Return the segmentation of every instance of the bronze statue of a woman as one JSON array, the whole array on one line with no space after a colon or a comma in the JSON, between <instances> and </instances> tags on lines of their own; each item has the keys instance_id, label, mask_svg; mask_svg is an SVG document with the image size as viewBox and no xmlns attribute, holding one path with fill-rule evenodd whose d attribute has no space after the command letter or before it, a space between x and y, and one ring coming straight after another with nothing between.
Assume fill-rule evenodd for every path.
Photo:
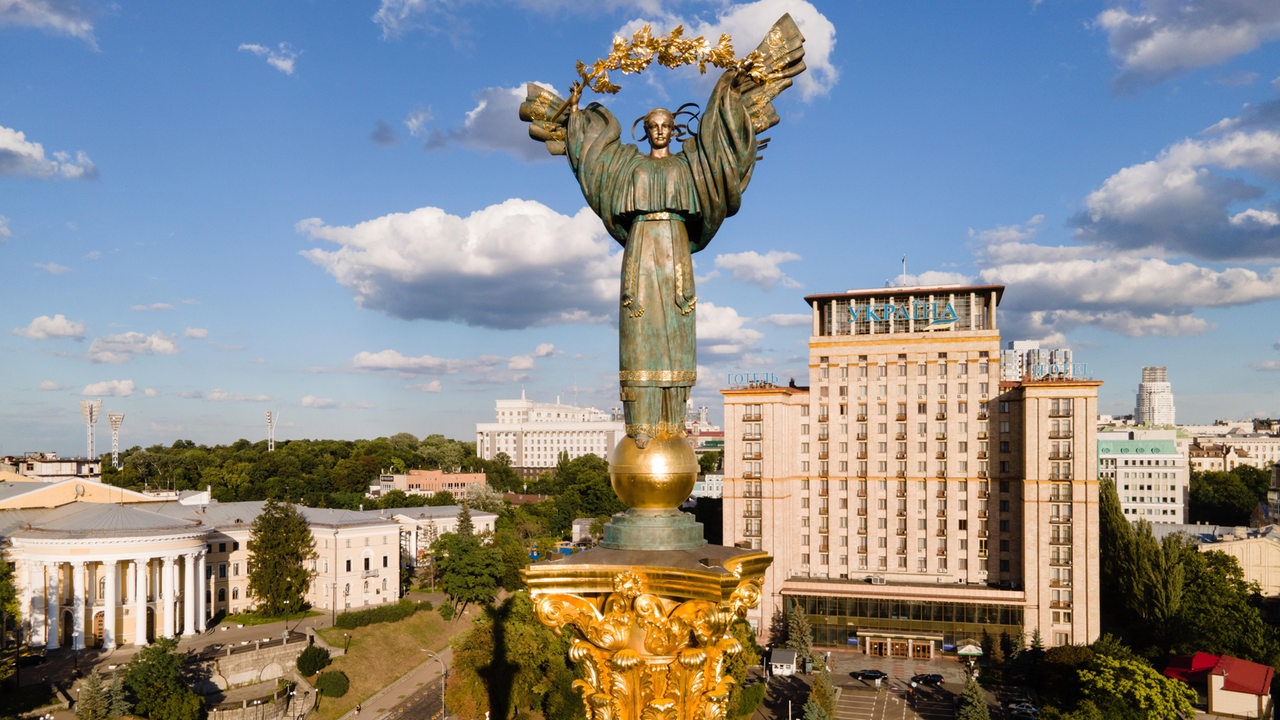
<instances>
[{"instance_id":1,"label":"bronze statue of a woman","mask_svg":"<svg viewBox=\"0 0 1280 720\"><path fill-rule=\"evenodd\" d=\"M706 247L727 217L736 214L764 141L757 134L779 122L771 102L803 68L803 37L789 15L774 24L753 56L756 72L731 67L720 76L692 133L676 123L675 114L665 109L653 109L643 118L649 153L620 141L620 125L612 113L598 102L577 108L583 83L575 84L566 102L544 87L528 85L529 98L520 108L522 119L530 122L530 136L546 143L552 154L566 153L585 198L610 233L624 248L621 276L619 327L619 378L627 435L641 452L653 440L683 439L687 399L696 380L695 295L692 255ZM679 152L672 145L682 139Z\"/></svg>"}]
</instances>

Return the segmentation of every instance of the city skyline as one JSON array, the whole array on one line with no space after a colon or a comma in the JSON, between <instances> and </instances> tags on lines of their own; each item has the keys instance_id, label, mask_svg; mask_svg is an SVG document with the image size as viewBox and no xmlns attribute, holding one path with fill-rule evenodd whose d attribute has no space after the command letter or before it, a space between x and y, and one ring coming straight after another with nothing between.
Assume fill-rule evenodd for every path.
<instances>
[{"instance_id":1,"label":"city skyline","mask_svg":"<svg viewBox=\"0 0 1280 720\"><path fill-rule=\"evenodd\" d=\"M87 446L79 401L102 398L102 413L123 413L120 446L265 439L264 410L275 412L275 438L369 438L403 432L468 439L503 397L607 408L617 407L615 326L620 251L587 208L565 162L530 139L514 113L529 80L567 92L577 59L589 63L646 21L661 33L682 21L689 35L732 34L740 55L785 11L805 33L808 71L775 103L781 117L739 212L696 259L700 382L692 397L720 422L720 391L731 373L759 372L804 383L809 317L804 295L884 285L1000 284L1002 337L1069 347L1098 381L1101 413L1130 414L1143 366L1167 366L1181 423L1280 415L1280 335L1266 319L1280 311L1280 5L1205 1L1188 13L1168 1L1073 4L1040 1L961 8L767 0L746 3L640 0L586 9L569 2L516 2L508 11L465 1L443 10L412 0L386 0L312 9L226 5L0 3L0 64L24 70L0 76L0 259L9 271L1 314L0 455L45 450L78 456ZM619 96L586 95L630 119L653 106L705 101L713 75L654 68L639 76L615 75Z\"/></svg>"}]
</instances>

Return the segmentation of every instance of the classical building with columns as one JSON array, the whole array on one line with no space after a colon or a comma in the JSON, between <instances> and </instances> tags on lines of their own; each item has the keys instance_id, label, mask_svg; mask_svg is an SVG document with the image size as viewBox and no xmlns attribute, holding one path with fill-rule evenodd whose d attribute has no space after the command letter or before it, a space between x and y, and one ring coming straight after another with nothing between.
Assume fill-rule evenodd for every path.
<instances>
[{"instance_id":1,"label":"classical building with columns","mask_svg":"<svg viewBox=\"0 0 1280 720\"><path fill-rule=\"evenodd\" d=\"M143 645L159 637L200 634L217 617L251 610L254 604L248 589L249 545L253 522L264 505L260 501L217 503L205 493L153 496L79 479L51 483L0 478L0 560L13 563L18 586L24 636L30 644L51 649ZM299 507L315 538L314 576L305 602L312 609L335 613L398 600L401 557L416 559L420 543L454 529L458 507L358 511ZM476 531L492 530L496 515L472 512Z\"/></svg>"}]
</instances>

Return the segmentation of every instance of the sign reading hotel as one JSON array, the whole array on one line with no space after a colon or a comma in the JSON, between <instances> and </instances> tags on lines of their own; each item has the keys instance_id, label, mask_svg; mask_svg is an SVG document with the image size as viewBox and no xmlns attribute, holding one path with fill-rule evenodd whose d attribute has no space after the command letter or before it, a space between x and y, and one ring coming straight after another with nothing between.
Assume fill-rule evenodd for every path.
<instances>
[{"instance_id":1,"label":"sign reading hotel","mask_svg":"<svg viewBox=\"0 0 1280 720\"><path fill-rule=\"evenodd\" d=\"M882 290L860 290L839 294L810 296L806 298L817 313L817 336L912 334L921 333L995 331L995 310L1003 286L987 286L965 287L957 286L941 288L889 288Z\"/></svg>"},{"instance_id":2,"label":"sign reading hotel","mask_svg":"<svg viewBox=\"0 0 1280 720\"><path fill-rule=\"evenodd\" d=\"M769 372L731 372L727 374L727 386L731 388L757 387L776 386L779 384L776 374Z\"/></svg>"}]
</instances>

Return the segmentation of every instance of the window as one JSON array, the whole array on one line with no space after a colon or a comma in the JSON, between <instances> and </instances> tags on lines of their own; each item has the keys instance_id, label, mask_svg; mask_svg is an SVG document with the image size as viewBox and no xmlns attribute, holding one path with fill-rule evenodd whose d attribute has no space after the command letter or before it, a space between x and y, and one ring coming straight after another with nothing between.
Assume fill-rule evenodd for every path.
<instances>
[{"instance_id":1,"label":"window","mask_svg":"<svg viewBox=\"0 0 1280 720\"><path fill-rule=\"evenodd\" d=\"M351 561L352 560L348 559L345 562L345 568L346 572L351 572Z\"/></svg>"},{"instance_id":2,"label":"window","mask_svg":"<svg viewBox=\"0 0 1280 720\"><path fill-rule=\"evenodd\" d=\"M232 588L231 594L232 600L239 600L239 587Z\"/></svg>"}]
</instances>

